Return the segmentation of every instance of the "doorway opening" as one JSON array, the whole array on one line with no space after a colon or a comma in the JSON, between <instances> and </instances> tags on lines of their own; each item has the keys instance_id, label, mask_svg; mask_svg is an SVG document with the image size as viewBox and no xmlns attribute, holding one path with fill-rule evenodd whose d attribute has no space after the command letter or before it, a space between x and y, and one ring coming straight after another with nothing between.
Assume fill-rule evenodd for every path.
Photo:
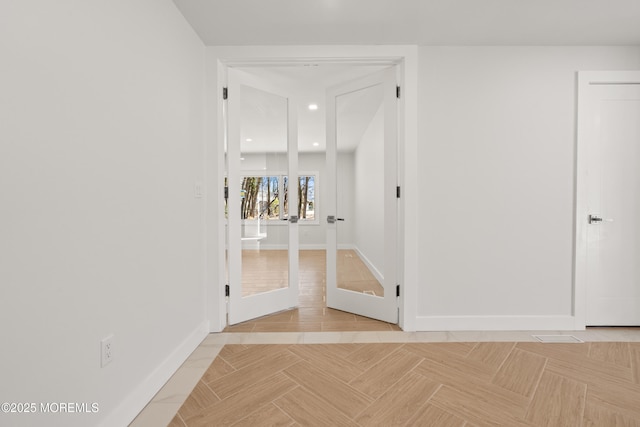
<instances>
[{"instance_id":1,"label":"doorway opening","mask_svg":"<svg viewBox=\"0 0 640 427\"><path fill-rule=\"evenodd\" d=\"M384 97L372 90L347 92L334 106L328 105L327 90L385 70L395 72L394 64L359 65L334 63L283 65L228 65L229 103L227 107L228 136L225 153L229 183L227 206L227 264L230 289L228 331L397 330L397 303L394 290L384 288L383 264L371 259L380 257L385 241L368 240L368 247L358 247L354 240L358 223L367 224L359 234L383 233L390 228L374 221L373 209L384 210L384 205L376 204L385 190L384 180L390 180L389 189L397 186L397 158L393 157L394 167L385 173L383 143L365 157L357 154L360 140L371 137L377 125L387 123L380 111ZM379 299L393 295L396 304L394 322L381 322L351 313L350 305L340 311L327 306L327 274L328 230L340 228L329 263L338 267L333 280L342 290ZM288 307L274 305L263 315L231 316L243 310L238 301L247 302L262 309L270 305L257 301L273 301L288 292L295 295L295 303L289 296ZM327 111L336 110L342 115L334 139L327 137ZM360 188L352 188L363 169L368 170L369 186L360 175ZM394 217L392 243L397 247L397 202ZM328 164L327 145L333 139L333 166ZM397 121L397 109L386 113ZM396 272L397 259L394 255L392 271ZM396 141L391 149L397 153ZM242 94L241 100L231 98ZM377 168L376 159L383 161ZM242 82L234 85L234 78Z\"/></svg>"},{"instance_id":2,"label":"doorway opening","mask_svg":"<svg viewBox=\"0 0 640 427\"><path fill-rule=\"evenodd\" d=\"M629 71L579 72L578 138L575 267L575 307L576 329L588 326L640 326L640 270L636 261L640 255L640 228L636 225L640 210L640 197L638 193L640 153L640 73Z\"/></svg>"}]
</instances>

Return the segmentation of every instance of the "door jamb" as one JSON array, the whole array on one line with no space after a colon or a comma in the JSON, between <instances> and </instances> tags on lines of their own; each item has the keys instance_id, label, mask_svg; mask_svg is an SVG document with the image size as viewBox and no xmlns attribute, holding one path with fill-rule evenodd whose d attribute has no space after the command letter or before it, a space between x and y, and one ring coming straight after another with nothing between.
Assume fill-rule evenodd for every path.
<instances>
[{"instance_id":1,"label":"door jamb","mask_svg":"<svg viewBox=\"0 0 640 427\"><path fill-rule=\"evenodd\" d=\"M295 48L275 47L261 48L259 54L238 55L244 52L256 52L255 47L209 47L206 60L208 77L206 111L216 119L208 122L208 136L205 151L207 157L205 169L208 184L212 190L208 192L211 198L217 197L207 203L206 225L207 235L205 243L207 257L205 279L206 310L211 332L220 332L226 325L225 271L224 267L225 243L219 236L225 236L225 220L223 215L222 186L224 171L224 143L226 137L224 127L224 106L222 102L222 88L226 82L226 68L231 65L282 65L314 62L362 65L397 64L399 72L399 84L404 87L399 104L398 139L399 155L399 170L403 170L397 185L403 187L411 185L405 176L414 176L417 172L417 83L417 46L379 46L355 47L345 46L323 47L299 47ZM410 213L415 211L405 205L414 203L401 198L399 208L401 213L398 217L398 255L401 262L398 266L398 278L403 290L399 300L399 326L407 331L414 331L417 308L417 238L414 233L406 233L417 226L417 216ZM284 59L278 52L292 49L298 53ZM403 188L403 194L412 194L409 188ZM343 52L344 56L336 56L336 52ZM317 51L319 55L307 55ZM215 254L215 261L209 258ZM209 161L217 167L209 166Z\"/></svg>"},{"instance_id":2,"label":"door jamb","mask_svg":"<svg viewBox=\"0 0 640 427\"><path fill-rule=\"evenodd\" d=\"M578 91L577 108L576 164L574 234L573 308L574 324L576 330L586 330L587 284L587 229L589 212L588 208L587 151L587 144L590 132L587 120L591 117L592 100L590 86L596 84L640 84L640 72L634 71L579 71L577 78L577 87Z\"/></svg>"}]
</instances>

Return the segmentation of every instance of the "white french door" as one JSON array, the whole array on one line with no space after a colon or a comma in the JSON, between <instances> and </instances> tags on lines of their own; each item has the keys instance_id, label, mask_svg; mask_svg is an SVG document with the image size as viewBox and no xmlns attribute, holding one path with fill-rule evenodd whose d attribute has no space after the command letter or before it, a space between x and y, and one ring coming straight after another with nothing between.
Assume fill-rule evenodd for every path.
<instances>
[{"instance_id":1,"label":"white french door","mask_svg":"<svg viewBox=\"0 0 640 427\"><path fill-rule=\"evenodd\" d=\"M297 191L286 191L297 183L298 157L296 106L288 91L256 76L233 68L228 68L227 126L227 166L228 192L227 207L228 217L227 226L228 274L229 294L228 321L231 325L293 307L298 305L298 227L295 207L289 216L289 207L297 206Z\"/></svg>"},{"instance_id":2,"label":"white french door","mask_svg":"<svg viewBox=\"0 0 640 427\"><path fill-rule=\"evenodd\" d=\"M581 97L579 148L583 150L586 167L586 212L578 212L578 232L584 236L586 251L586 326L621 326L640 325L640 73L597 72L580 74L584 86Z\"/></svg>"},{"instance_id":3,"label":"white french door","mask_svg":"<svg viewBox=\"0 0 640 427\"><path fill-rule=\"evenodd\" d=\"M398 315L396 291L397 277L397 139L397 103L395 66L360 79L327 89L327 172L326 183L329 195L326 201L327 223L327 306L333 308L392 323L397 323Z\"/></svg>"}]
</instances>

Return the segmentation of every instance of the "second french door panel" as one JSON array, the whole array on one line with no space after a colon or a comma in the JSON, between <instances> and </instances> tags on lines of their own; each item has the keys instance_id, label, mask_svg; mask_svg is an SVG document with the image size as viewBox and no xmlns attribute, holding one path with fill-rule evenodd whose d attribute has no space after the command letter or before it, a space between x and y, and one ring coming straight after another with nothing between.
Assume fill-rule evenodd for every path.
<instances>
[{"instance_id":1,"label":"second french door panel","mask_svg":"<svg viewBox=\"0 0 640 427\"><path fill-rule=\"evenodd\" d=\"M397 107L395 66L359 79L327 89L327 186L329 190L327 205L327 306L395 324L398 320L396 289L397 278Z\"/></svg>"}]
</instances>

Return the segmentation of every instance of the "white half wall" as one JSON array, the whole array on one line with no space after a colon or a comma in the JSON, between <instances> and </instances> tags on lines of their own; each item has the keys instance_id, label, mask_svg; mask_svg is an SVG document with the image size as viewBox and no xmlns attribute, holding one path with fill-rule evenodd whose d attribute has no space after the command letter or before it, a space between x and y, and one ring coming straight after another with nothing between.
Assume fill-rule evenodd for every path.
<instances>
[{"instance_id":1,"label":"white half wall","mask_svg":"<svg viewBox=\"0 0 640 427\"><path fill-rule=\"evenodd\" d=\"M640 47L420 47L419 52L419 132L418 159L420 163L419 192L405 196L419 198L419 278L416 329L571 329L573 325L573 250L576 141L576 71L640 69Z\"/></svg>"},{"instance_id":2,"label":"white half wall","mask_svg":"<svg viewBox=\"0 0 640 427\"><path fill-rule=\"evenodd\" d=\"M194 198L194 183L203 181L204 46L170 0L27 1L9 0L0 3L0 118L0 264L2 344L0 359L0 402L98 403L98 413L0 414L1 425L121 426L130 422L207 333L204 279L204 233L203 198ZM100 339L113 334L113 362L100 368Z\"/></svg>"}]
</instances>

